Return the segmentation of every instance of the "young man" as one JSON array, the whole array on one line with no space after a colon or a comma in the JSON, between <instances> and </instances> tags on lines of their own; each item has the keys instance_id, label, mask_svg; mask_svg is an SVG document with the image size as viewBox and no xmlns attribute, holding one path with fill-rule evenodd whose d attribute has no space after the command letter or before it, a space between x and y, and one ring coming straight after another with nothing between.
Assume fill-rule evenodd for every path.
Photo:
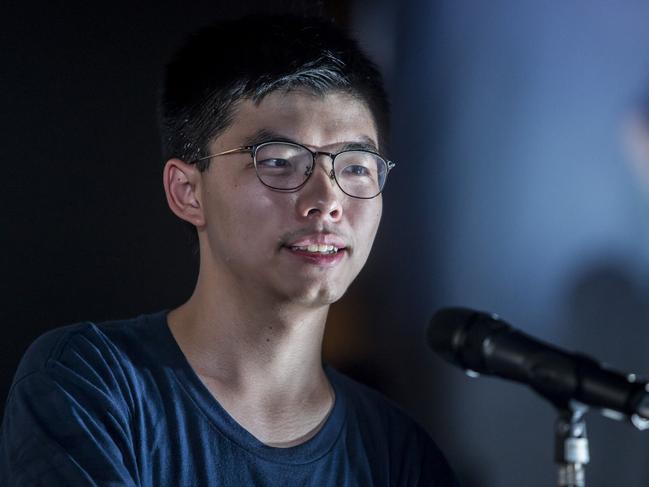
<instances>
[{"instance_id":1,"label":"young man","mask_svg":"<svg viewBox=\"0 0 649 487\"><path fill-rule=\"evenodd\" d=\"M194 36L168 67L161 103L162 132L165 153L164 186L171 211L195 228L200 256L199 277L192 297L178 308L130 320L99 324L83 323L56 330L36 340L21 362L8 400L0 446L0 478L9 485L140 485L144 486L261 485L385 485L452 486L456 483L443 457L423 430L382 396L321 364L321 343L329 305L341 297L365 263L378 227L382 208L381 191L392 165L381 153L387 129L387 103L378 72L353 41L327 22L283 17L252 17L216 25Z\"/></svg>"}]
</instances>

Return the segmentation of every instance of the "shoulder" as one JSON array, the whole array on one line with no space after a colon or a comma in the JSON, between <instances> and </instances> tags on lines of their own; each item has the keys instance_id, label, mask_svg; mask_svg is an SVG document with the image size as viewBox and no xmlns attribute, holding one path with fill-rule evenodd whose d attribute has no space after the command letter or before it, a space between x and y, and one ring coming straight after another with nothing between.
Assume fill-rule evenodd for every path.
<instances>
[{"instance_id":1,"label":"shoulder","mask_svg":"<svg viewBox=\"0 0 649 487\"><path fill-rule=\"evenodd\" d=\"M142 344L148 343L143 338L147 330L147 325L157 314L140 316L132 319L108 321L98 323L87 321L59 327L51 330L38 337L27 349L18 366L13 382L12 388L34 376L44 376L54 377L63 375L90 376L102 375L102 371L114 376L118 370L129 365L142 349Z\"/></svg>"},{"instance_id":2,"label":"shoulder","mask_svg":"<svg viewBox=\"0 0 649 487\"><path fill-rule=\"evenodd\" d=\"M12 422L14 432L23 424L23 429L32 428L39 424L47 424L55 417L59 426L65 422L84 431L82 418L99 417L120 423L119 429L133 416L141 389L146 368L142 361L156 354L147 351L152 346L146 344L146 332L155 335L149 328L157 328L147 318L156 315L143 315L139 318L98 323L83 322L56 328L38 337L28 348L21 360L7 397L3 427Z\"/></svg>"},{"instance_id":3,"label":"shoulder","mask_svg":"<svg viewBox=\"0 0 649 487\"><path fill-rule=\"evenodd\" d=\"M397 404L376 390L371 388L328 366L327 373L333 384L337 394L342 394L348 410L372 421L375 425L379 424L391 429L398 427L420 429L419 425Z\"/></svg>"},{"instance_id":4,"label":"shoulder","mask_svg":"<svg viewBox=\"0 0 649 487\"><path fill-rule=\"evenodd\" d=\"M52 359L56 360L64 349L68 346L69 341L77 335L82 334L93 327L93 323L85 322L59 327L51 330L38 337L27 349L20 362L14 378L14 382L18 382L25 378L46 368Z\"/></svg>"},{"instance_id":5,"label":"shoulder","mask_svg":"<svg viewBox=\"0 0 649 487\"><path fill-rule=\"evenodd\" d=\"M425 429L399 406L379 392L327 366L327 373L337 393L345 404L347 429L349 434L360 436L365 448L369 448L369 457L382 458L391 471L400 479L405 479L403 485L457 486L455 478L443 454Z\"/></svg>"},{"instance_id":6,"label":"shoulder","mask_svg":"<svg viewBox=\"0 0 649 487\"><path fill-rule=\"evenodd\" d=\"M138 332L142 319L98 323L86 322L56 328L37 338L27 350L20 363L7 399L0 435L0 477L12 479L14 485L79 485L82 479L88 481L88 472L94 472L104 478L115 479L115 485L133 485L130 474L134 470L135 460L132 450L134 417L136 413L138 385L133 358L142 333Z\"/></svg>"}]
</instances>

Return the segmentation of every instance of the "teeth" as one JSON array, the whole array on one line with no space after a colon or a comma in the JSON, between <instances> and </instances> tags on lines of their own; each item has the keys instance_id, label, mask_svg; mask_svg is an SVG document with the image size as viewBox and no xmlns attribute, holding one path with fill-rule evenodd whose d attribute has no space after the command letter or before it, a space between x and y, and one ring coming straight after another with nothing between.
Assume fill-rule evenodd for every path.
<instances>
[{"instance_id":1,"label":"teeth","mask_svg":"<svg viewBox=\"0 0 649 487\"><path fill-rule=\"evenodd\" d=\"M320 244L311 244L307 246L294 246L291 248L302 251L306 251L314 253L334 253L338 252L338 248L332 245Z\"/></svg>"}]
</instances>

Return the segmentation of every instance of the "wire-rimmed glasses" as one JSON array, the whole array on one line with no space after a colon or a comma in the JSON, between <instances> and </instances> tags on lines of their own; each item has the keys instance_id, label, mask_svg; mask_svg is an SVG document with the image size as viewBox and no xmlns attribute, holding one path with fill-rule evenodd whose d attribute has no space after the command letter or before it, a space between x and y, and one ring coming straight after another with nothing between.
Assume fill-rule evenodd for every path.
<instances>
[{"instance_id":1,"label":"wire-rimmed glasses","mask_svg":"<svg viewBox=\"0 0 649 487\"><path fill-rule=\"evenodd\" d=\"M326 155L332 159L332 168L328 176L335 181L343 192L349 196L362 199L370 199L379 195L384 188L389 171L396 165L392 161L387 161L378 153L364 149L349 149L334 153L314 151L298 143L279 141L271 141L237 148L199 158L189 163L195 163L199 161L229 154L246 152L251 154L258 179L266 186L274 190L290 192L298 190L305 185L314 170L317 156Z\"/></svg>"}]
</instances>

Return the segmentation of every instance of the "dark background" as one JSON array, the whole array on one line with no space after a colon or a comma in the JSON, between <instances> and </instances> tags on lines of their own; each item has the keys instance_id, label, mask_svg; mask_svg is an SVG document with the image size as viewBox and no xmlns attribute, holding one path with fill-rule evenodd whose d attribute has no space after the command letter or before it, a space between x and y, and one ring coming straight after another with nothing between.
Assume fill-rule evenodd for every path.
<instances>
[{"instance_id":1,"label":"dark background","mask_svg":"<svg viewBox=\"0 0 649 487\"><path fill-rule=\"evenodd\" d=\"M20 357L33 339L53 327L78 321L123 318L178 305L191 294L197 268L181 225L165 205L155 110L156 90L164 62L187 34L217 18L237 16L255 10L325 12L353 30L383 70L395 110L391 153L397 164L384 197L384 220L369 264L344 299L332 309L324 346L329 361L381 390L421 421L446 453L465 486L553 485L552 434L554 411L522 386L488 378L472 381L431 355L424 343L424 330L433 311L443 305L461 305L496 311L523 330L564 347L585 351L622 369L649 375L649 203L627 166L621 133L627 114L649 86L649 6L639 1L536 2L447 0L284 2L87 2L40 1L3 3L0 9L0 132L2 164L1 288L0 403L4 401ZM588 469L589 486L643 486L649 484L649 435L590 413L589 418L592 462Z\"/></svg>"}]
</instances>

